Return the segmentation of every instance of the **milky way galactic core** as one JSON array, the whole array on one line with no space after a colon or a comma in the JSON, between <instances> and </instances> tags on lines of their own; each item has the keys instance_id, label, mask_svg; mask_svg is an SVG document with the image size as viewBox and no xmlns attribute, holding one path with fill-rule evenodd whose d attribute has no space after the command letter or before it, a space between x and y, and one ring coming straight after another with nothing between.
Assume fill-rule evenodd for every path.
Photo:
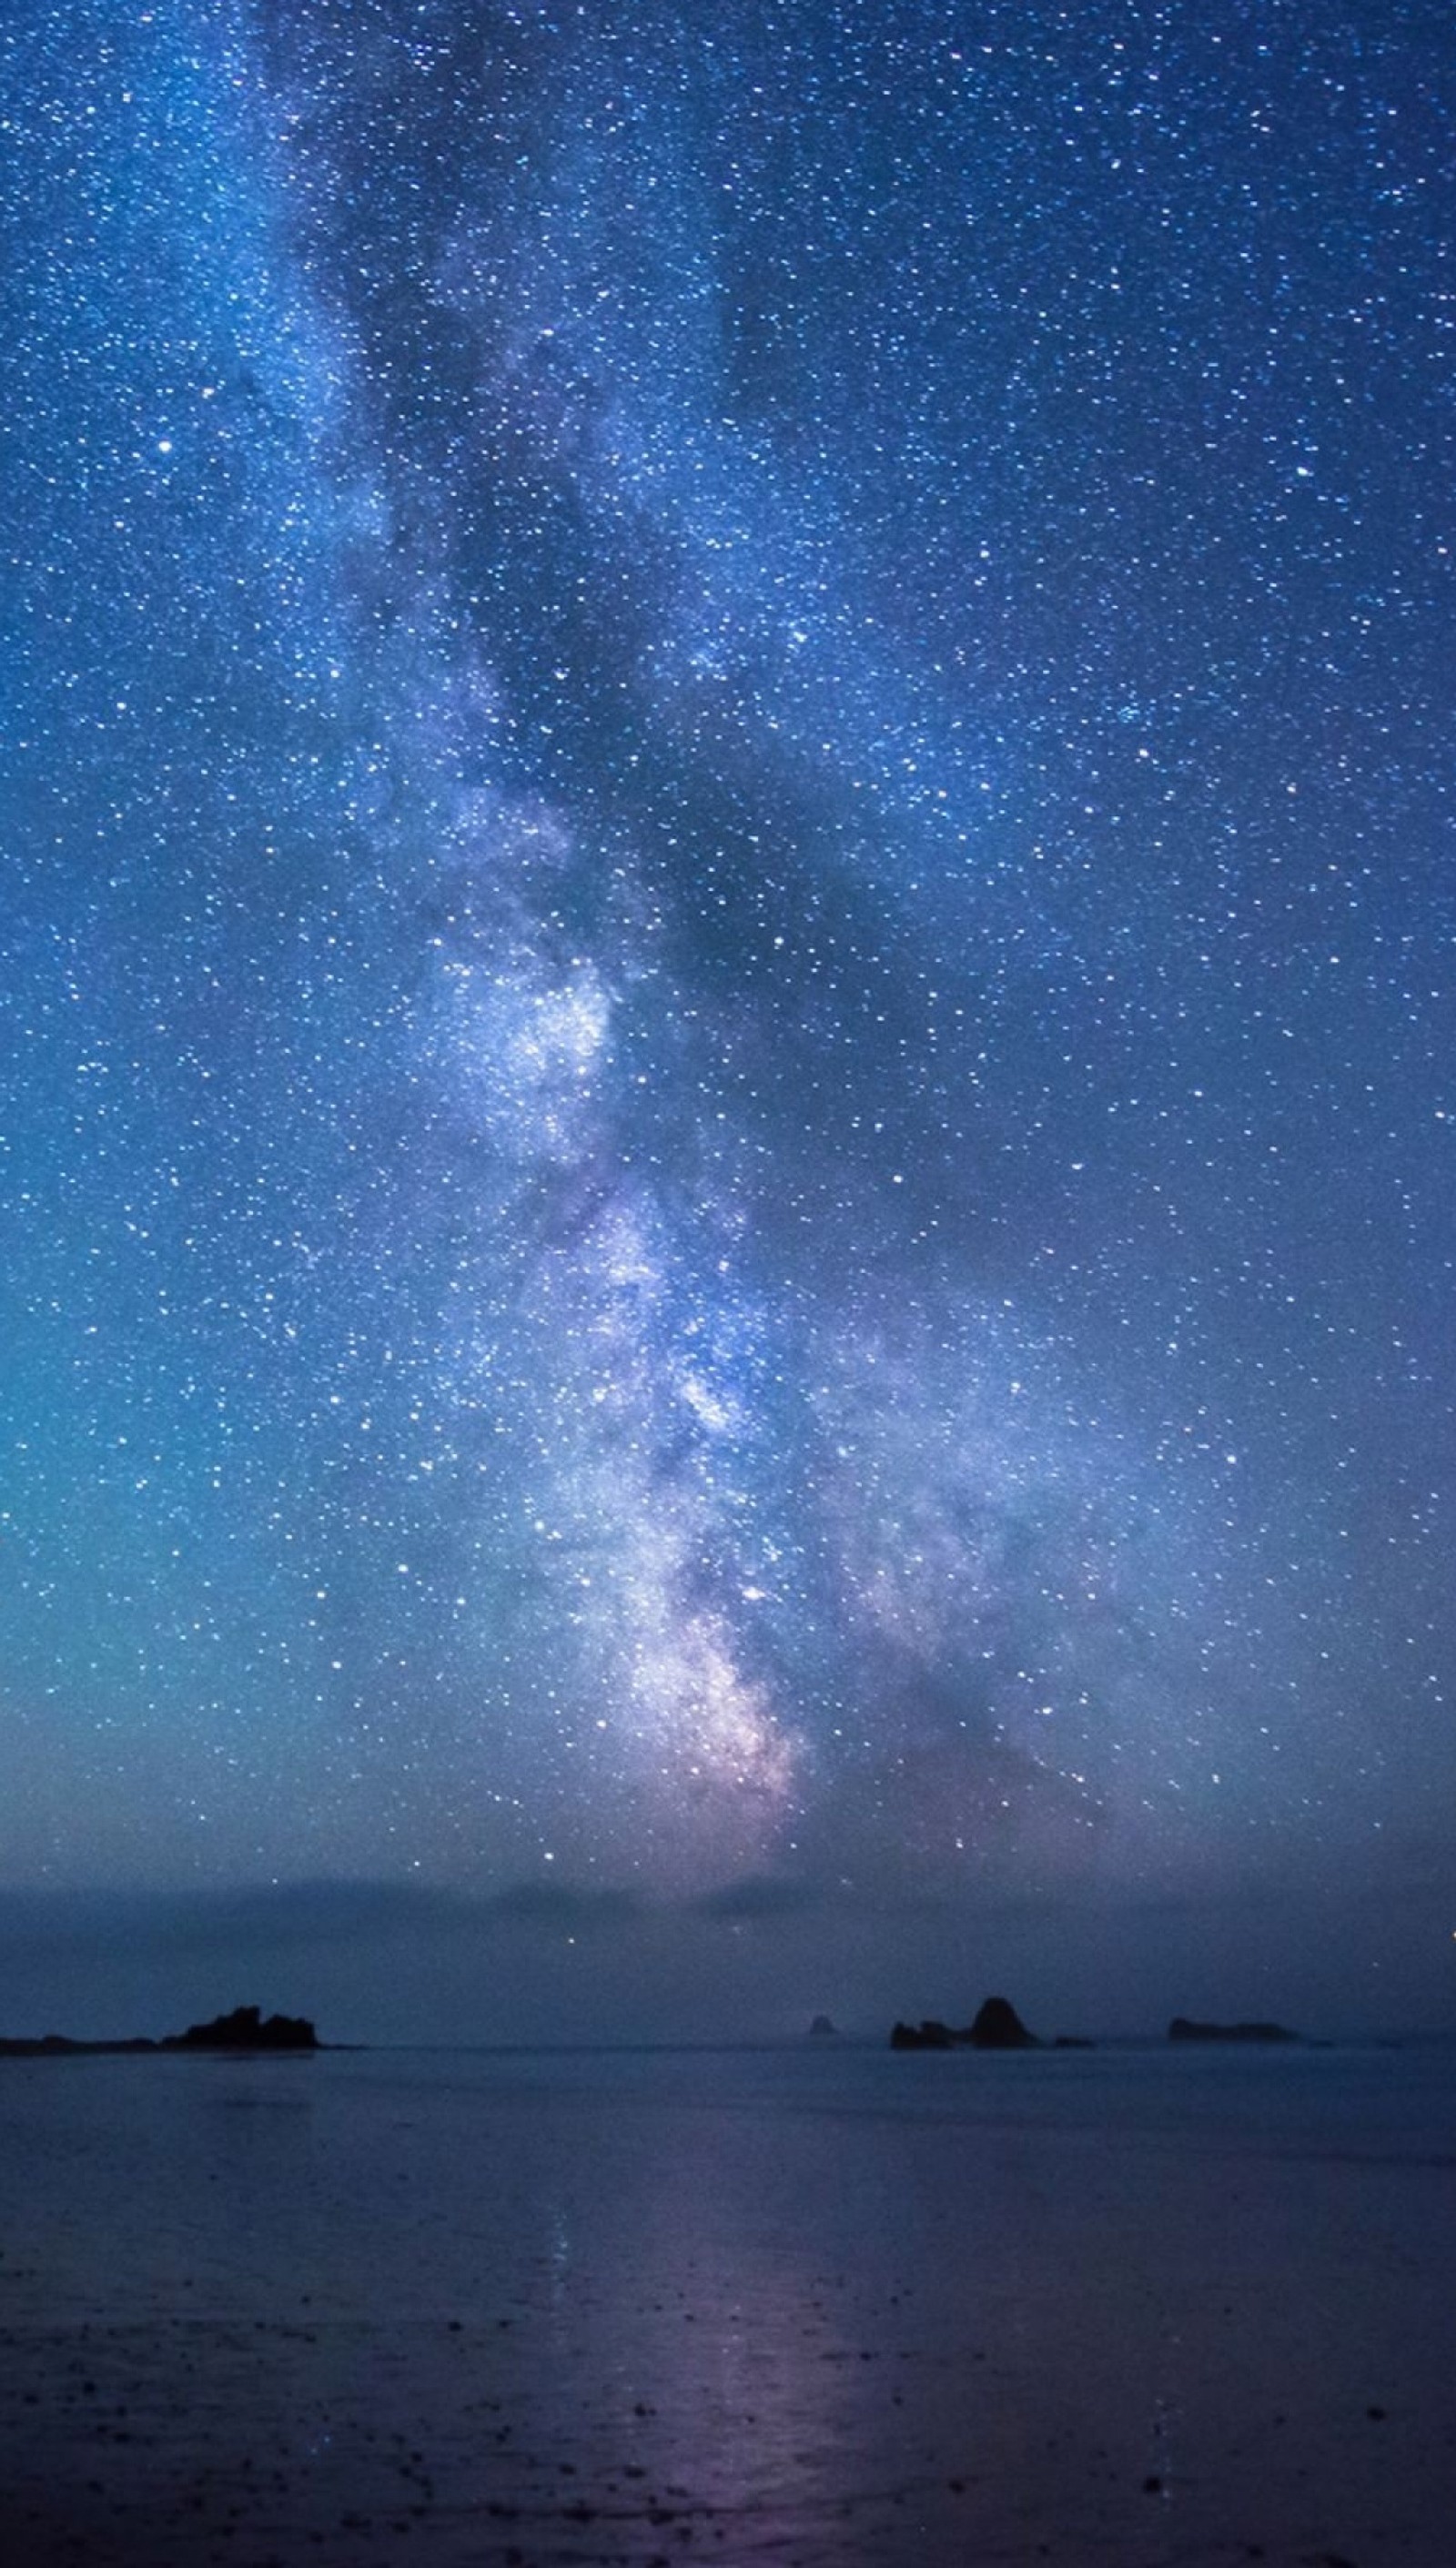
<instances>
[{"instance_id":1,"label":"milky way galactic core","mask_svg":"<svg viewBox=\"0 0 1456 2568\"><path fill-rule=\"evenodd\" d=\"M1383 1875L1450 1845L1453 1740L1451 580L1453 51L1445 13L1415 5L1163 7L880 0L559 9L489 0L14 1L0 37L4 87L5 742L0 1003L1 1861L10 1884L410 1875L462 1888L568 1879L668 1897L768 1874L877 1895Z\"/></svg>"}]
</instances>

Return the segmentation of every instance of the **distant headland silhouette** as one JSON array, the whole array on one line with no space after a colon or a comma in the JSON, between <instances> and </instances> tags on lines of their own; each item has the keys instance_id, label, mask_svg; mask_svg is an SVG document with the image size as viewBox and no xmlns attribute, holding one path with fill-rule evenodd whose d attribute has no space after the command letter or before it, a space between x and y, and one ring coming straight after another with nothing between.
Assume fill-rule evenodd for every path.
<instances>
[{"instance_id":1,"label":"distant headland silhouette","mask_svg":"<svg viewBox=\"0 0 1456 2568\"><path fill-rule=\"evenodd\" d=\"M154 2040L144 2037L86 2042L54 2033L36 2038L0 2038L0 2058L184 2053L264 2054L309 2054L322 2048L312 2021L276 2014L264 2018L256 2005L242 2005L207 2022L192 2025L183 2032Z\"/></svg>"},{"instance_id":2,"label":"distant headland silhouette","mask_svg":"<svg viewBox=\"0 0 1456 2568\"><path fill-rule=\"evenodd\" d=\"M1247 2044L1296 2043L1303 2039L1300 2035L1276 2023L1261 2021L1242 2021L1229 2024L1199 2021L1179 2016L1172 2019L1168 2028L1168 2041L1175 2043L1242 2043Z\"/></svg>"}]
</instances>

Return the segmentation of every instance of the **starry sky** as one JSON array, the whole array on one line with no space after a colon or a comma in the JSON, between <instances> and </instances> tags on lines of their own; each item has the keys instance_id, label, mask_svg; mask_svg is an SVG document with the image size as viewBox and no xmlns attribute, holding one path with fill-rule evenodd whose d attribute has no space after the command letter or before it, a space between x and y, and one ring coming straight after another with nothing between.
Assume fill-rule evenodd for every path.
<instances>
[{"instance_id":1,"label":"starry sky","mask_svg":"<svg viewBox=\"0 0 1456 2568\"><path fill-rule=\"evenodd\" d=\"M1232 0L1211 10L1090 0L644 0L630 11L539 0L15 0L0 31L4 587L0 1096L0 1943L233 1932L455 1953L454 2008L497 1947L547 2019L682 2027L709 2006L757 2025L769 1986L855 2014L891 1955L905 2012L955 2006L946 1973L1015 1959L1036 1998L1118 2016L1092 1951L1148 2006L1286 1997L1368 2022L1448 2019L1456 1983L1456 1459L1451 1391L1456 1082L1451 834L1455 56L1445 12L1420 0Z\"/></svg>"}]
</instances>

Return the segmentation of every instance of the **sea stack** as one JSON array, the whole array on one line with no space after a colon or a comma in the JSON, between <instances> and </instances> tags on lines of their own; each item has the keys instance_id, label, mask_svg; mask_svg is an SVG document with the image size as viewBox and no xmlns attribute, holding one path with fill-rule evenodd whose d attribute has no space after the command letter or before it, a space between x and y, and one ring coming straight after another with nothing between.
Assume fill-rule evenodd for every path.
<instances>
[{"instance_id":1,"label":"sea stack","mask_svg":"<svg viewBox=\"0 0 1456 2568\"><path fill-rule=\"evenodd\" d=\"M981 2049L1009 2050L1038 2047L1037 2039L1023 2024L1008 1999L994 1995L983 2003L967 2037L972 2046Z\"/></svg>"}]
</instances>

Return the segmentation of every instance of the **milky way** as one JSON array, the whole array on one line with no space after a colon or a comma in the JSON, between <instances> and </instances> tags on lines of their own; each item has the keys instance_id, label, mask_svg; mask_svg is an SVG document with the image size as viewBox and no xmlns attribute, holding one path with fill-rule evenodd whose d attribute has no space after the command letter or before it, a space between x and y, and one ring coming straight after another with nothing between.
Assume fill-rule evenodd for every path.
<instances>
[{"instance_id":1,"label":"milky way","mask_svg":"<svg viewBox=\"0 0 1456 2568\"><path fill-rule=\"evenodd\" d=\"M669 1896L762 1874L893 1891L1231 1882L1428 1862L1456 1806L1452 1715L1450 629L1453 83L1449 29L1421 7L1067 8L898 0L575 10L457 0L166 0L146 11L17 0L5 24L6 849L1 997L4 1869L21 1883L414 1875L462 1888L569 1879Z\"/></svg>"}]
</instances>

